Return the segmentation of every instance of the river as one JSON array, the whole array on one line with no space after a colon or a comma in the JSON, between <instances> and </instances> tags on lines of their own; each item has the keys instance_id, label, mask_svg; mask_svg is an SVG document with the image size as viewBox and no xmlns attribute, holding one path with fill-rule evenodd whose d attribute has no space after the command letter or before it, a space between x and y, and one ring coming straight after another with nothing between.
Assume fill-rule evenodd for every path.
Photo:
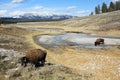
<instances>
[{"instance_id":1,"label":"river","mask_svg":"<svg viewBox=\"0 0 120 80\"><path fill-rule=\"evenodd\" d=\"M55 35L41 35L36 37L35 40L36 38L36 43L43 46L44 47L50 48L48 47L52 48L50 47L54 48L62 46L70 46L75 47L75 46L79 47L94 48L100 48L116 45L120 45L120 40L119 38L115 38L105 37L94 35L87 34L75 33L63 33L65 34ZM98 47L94 46L94 43L97 38L103 38L105 40L105 44L104 45L96 46Z\"/></svg>"}]
</instances>

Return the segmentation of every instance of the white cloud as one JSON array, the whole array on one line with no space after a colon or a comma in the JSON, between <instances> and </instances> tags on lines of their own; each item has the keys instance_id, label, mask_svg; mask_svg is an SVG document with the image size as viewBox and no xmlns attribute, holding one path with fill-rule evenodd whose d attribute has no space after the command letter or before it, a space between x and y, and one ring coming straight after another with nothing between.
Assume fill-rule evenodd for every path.
<instances>
[{"instance_id":1,"label":"white cloud","mask_svg":"<svg viewBox=\"0 0 120 80\"><path fill-rule=\"evenodd\" d=\"M13 5L14 4L17 3L21 3L25 1L26 0L12 0Z\"/></svg>"},{"instance_id":2,"label":"white cloud","mask_svg":"<svg viewBox=\"0 0 120 80\"><path fill-rule=\"evenodd\" d=\"M31 10L27 11L23 11L17 10L19 11L14 11L9 13L10 16L15 17L19 17L21 15L44 15L42 16L46 15L50 15L50 12L46 11L41 11L43 12L38 11L34 10L36 11L32 10L31 12Z\"/></svg>"},{"instance_id":3,"label":"white cloud","mask_svg":"<svg viewBox=\"0 0 120 80\"><path fill-rule=\"evenodd\" d=\"M13 8L12 12L10 9L7 11L2 10L4 11L0 11L0 16L4 16L3 15L11 17L19 17L19 15L29 14L28 15L30 14L35 15L43 15L41 16L50 15L56 14L59 15L68 15L81 16L86 15L91 12L88 10L80 10L78 11L76 7L77 6L72 6L61 8L53 8L42 6L35 6L27 8L26 8L19 10L20 9L15 10L17 9L14 10Z\"/></svg>"},{"instance_id":4,"label":"white cloud","mask_svg":"<svg viewBox=\"0 0 120 80\"><path fill-rule=\"evenodd\" d=\"M75 12L78 14L82 14L90 12L89 10L82 10Z\"/></svg>"},{"instance_id":5,"label":"white cloud","mask_svg":"<svg viewBox=\"0 0 120 80\"><path fill-rule=\"evenodd\" d=\"M120 0L110 0L113 2L120 1Z\"/></svg>"},{"instance_id":6,"label":"white cloud","mask_svg":"<svg viewBox=\"0 0 120 80\"><path fill-rule=\"evenodd\" d=\"M78 10L80 11L76 11L74 14L77 16L85 16L89 14L90 14L91 11L89 10Z\"/></svg>"},{"instance_id":7,"label":"white cloud","mask_svg":"<svg viewBox=\"0 0 120 80\"><path fill-rule=\"evenodd\" d=\"M7 12L7 10L0 10L0 16L4 16Z\"/></svg>"},{"instance_id":8,"label":"white cloud","mask_svg":"<svg viewBox=\"0 0 120 80\"><path fill-rule=\"evenodd\" d=\"M10 12L9 15L15 17L19 17L19 15L22 15L26 13L23 11L12 11L14 12Z\"/></svg>"},{"instance_id":9,"label":"white cloud","mask_svg":"<svg viewBox=\"0 0 120 80\"><path fill-rule=\"evenodd\" d=\"M66 10L71 10L76 9L76 6L70 6L66 8L68 9Z\"/></svg>"},{"instance_id":10,"label":"white cloud","mask_svg":"<svg viewBox=\"0 0 120 80\"><path fill-rule=\"evenodd\" d=\"M36 6L31 9L35 10L39 10L45 8L42 6Z\"/></svg>"}]
</instances>

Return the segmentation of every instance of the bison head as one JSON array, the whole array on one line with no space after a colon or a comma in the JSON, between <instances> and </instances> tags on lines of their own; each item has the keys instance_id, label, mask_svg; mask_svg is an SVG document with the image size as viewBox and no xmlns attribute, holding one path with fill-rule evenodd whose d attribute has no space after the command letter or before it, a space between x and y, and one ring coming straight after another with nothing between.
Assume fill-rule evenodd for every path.
<instances>
[{"instance_id":1,"label":"bison head","mask_svg":"<svg viewBox=\"0 0 120 80\"><path fill-rule=\"evenodd\" d=\"M23 57L19 60L21 60L21 64L22 66L26 66L29 61L30 60L26 57Z\"/></svg>"}]
</instances>

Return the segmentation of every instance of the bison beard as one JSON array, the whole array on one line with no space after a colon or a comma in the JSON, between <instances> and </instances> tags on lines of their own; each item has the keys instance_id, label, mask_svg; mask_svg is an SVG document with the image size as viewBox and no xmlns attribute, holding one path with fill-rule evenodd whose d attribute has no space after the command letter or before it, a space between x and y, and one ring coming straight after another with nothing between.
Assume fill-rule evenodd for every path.
<instances>
[{"instance_id":1,"label":"bison beard","mask_svg":"<svg viewBox=\"0 0 120 80\"><path fill-rule=\"evenodd\" d=\"M40 49L33 49L29 51L27 55L21 58L21 65L26 66L27 66L27 63L31 63L35 65L36 68L37 66L38 68L39 64L44 65L47 53L47 52Z\"/></svg>"}]
</instances>

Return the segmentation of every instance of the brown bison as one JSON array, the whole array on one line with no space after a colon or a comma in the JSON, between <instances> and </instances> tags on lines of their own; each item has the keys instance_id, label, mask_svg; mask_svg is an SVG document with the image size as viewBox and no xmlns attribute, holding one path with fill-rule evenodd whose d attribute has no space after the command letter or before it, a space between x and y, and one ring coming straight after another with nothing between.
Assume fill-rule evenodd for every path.
<instances>
[{"instance_id":1,"label":"brown bison","mask_svg":"<svg viewBox=\"0 0 120 80\"><path fill-rule=\"evenodd\" d=\"M47 53L47 52L40 49L33 49L29 51L26 55L27 56L22 57L21 60L21 65L26 66L27 66L27 63L31 63L35 65L35 67L39 67L37 66L41 63L43 66L44 64L46 60L45 61Z\"/></svg>"},{"instance_id":2,"label":"brown bison","mask_svg":"<svg viewBox=\"0 0 120 80\"><path fill-rule=\"evenodd\" d=\"M104 39L100 38L96 39L96 40L94 44L96 46L102 44L104 44Z\"/></svg>"}]
</instances>

